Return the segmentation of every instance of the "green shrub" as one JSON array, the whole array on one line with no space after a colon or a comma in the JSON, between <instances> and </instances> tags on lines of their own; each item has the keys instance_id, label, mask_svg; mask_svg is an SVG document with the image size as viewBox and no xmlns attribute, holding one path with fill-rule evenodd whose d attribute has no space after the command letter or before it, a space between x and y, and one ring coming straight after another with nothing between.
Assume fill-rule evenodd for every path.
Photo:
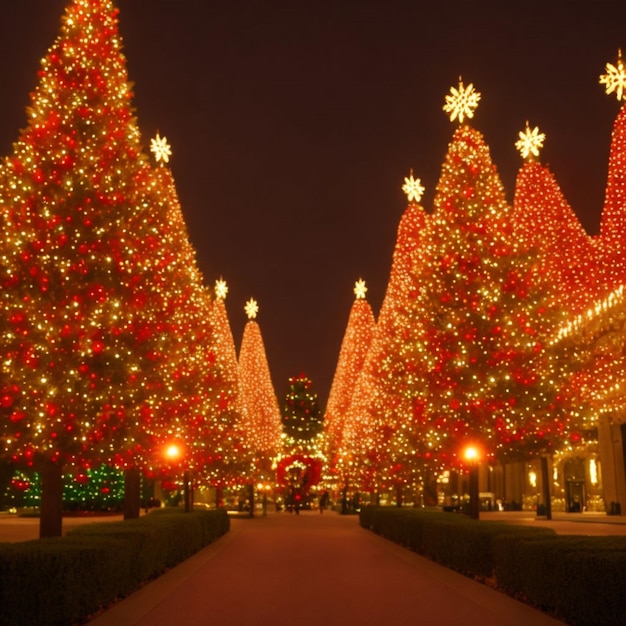
<instances>
[{"instance_id":1,"label":"green shrub","mask_svg":"<svg viewBox=\"0 0 626 626\"><path fill-rule=\"evenodd\" d=\"M551 529L518 527L498 522L479 522L466 516L442 512L437 510L385 507L365 507L361 513L361 525L393 541L448 567L474 577L485 578L493 576L495 566L493 540L500 535L532 536L539 535L555 535Z\"/></svg>"},{"instance_id":2,"label":"green shrub","mask_svg":"<svg viewBox=\"0 0 626 626\"><path fill-rule=\"evenodd\" d=\"M184 560L228 531L231 523L225 510L181 513L172 511L162 514L153 514L134 520L86 525L72 530L66 537L0 545L0 624L19 626L42 624L49 626L69 626L79 623L98 610L131 593L144 583Z\"/></svg>"},{"instance_id":3,"label":"green shrub","mask_svg":"<svg viewBox=\"0 0 626 626\"><path fill-rule=\"evenodd\" d=\"M623 577L626 570L626 537L557 536L548 540L541 538L518 540L502 537L496 543L496 576L499 586L510 593L521 596L534 605L555 614L574 626L614 626L626 623L626 597L623 593Z\"/></svg>"},{"instance_id":4,"label":"green shrub","mask_svg":"<svg viewBox=\"0 0 626 626\"><path fill-rule=\"evenodd\" d=\"M623 592L623 577L626 572L626 537L559 536L550 528L531 528L502 522L473 520L464 516L428 510L367 507L362 510L360 521L362 526L451 568L475 578L494 578L498 588L551 614L574 626L626 626L626 596Z\"/></svg>"}]
</instances>

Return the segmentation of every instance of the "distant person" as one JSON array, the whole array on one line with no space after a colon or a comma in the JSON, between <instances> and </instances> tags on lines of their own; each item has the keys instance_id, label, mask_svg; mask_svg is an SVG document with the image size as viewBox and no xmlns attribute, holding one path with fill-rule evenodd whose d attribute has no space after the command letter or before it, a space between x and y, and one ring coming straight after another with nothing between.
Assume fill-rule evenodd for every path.
<instances>
[{"instance_id":1,"label":"distant person","mask_svg":"<svg viewBox=\"0 0 626 626\"><path fill-rule=\"evenodd\" d=\"M324 510L327 506L329 501L329 496L328 491L325 490L320 497L319 501L319 505L320 513L322 514Z\"/></svg>"}]
</instances>

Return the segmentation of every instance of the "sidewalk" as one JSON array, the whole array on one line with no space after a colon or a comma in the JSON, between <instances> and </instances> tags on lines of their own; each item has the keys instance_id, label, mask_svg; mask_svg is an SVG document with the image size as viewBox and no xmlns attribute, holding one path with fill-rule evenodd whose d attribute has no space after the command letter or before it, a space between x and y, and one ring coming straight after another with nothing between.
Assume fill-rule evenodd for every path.
<instances>
[{"instance_id":1,"label":"sidewalk","mask_svg":"<svg viewBox=\"0 0 626 626\"><path fill-rule=\"evenodd\" d=\"M341 516L334 513L303 512L298 516L284 512L251 519L233 519L230 533L91 621L89 626L204 626L209 624L217 626L343 626L347 624L399 626L420 623L436 626L483 624L491 626L562 626L563 623L501 593L421 557L360 527L356 516Z\"/></svg>"}]
</instances>

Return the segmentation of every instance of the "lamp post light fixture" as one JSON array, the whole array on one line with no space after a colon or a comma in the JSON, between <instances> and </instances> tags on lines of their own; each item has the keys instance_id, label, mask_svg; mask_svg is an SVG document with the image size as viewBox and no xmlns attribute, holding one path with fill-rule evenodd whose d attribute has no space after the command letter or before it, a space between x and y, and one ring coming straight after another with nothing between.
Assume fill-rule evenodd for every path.
<instances>
[{"instance_id":1,"label":"lamp post light fixture","mask_svg":"<svg viewBox=\"0 0 626 626\"><path fill-rule=\"evenodd\" d=\"M257 490L262 494L262 513L264 517L267 516L268 502L268 494L272 487L269 483L259 482L257 486Z\"/></svg>"},{"instance_id":2,"label":"lamp post light fixture","mask_svg":"<svg viewBox=\"0 0 626 626\"><path fill-rule=\"evenodd\" d=\"M480 508L479 499L479 463L482 455L480 449L473 445L468 445L463 452L463 457L469 466L469 494L470 498L469 507L469 516L473 519L479 519L479 512Z\"/></svg>"}]
</instances>

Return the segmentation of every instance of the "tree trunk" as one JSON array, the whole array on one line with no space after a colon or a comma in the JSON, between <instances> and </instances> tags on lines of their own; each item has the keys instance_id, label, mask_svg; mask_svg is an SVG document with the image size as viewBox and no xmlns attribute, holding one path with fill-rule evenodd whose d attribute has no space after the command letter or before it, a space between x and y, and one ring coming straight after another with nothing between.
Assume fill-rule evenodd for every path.
<instances>
[{"instance_id":1,"label":"tree trunk","mask_svg":"<svg viewBox=\"0 0 626 626\"><path fill-rule=\"evenodd\" d=\"M540 460L542 484L542 498L545 508L546 519L550 520L552 519L551 508L551 500L550 477L548 469L548 458L545 456L541 456Z\"/></svg>"},{"instance_id":2,"label":"tree trunk","mask_svg":"<svg viewBox=\"0 0 626 626\"><path fill-rule=\"evenodd\" d=\"M255 513L254 510L255 506L254 497L254 485L250 483L249 488L249 498L250 508L249 515L252 519L253 518Z\"/></svg>"},{"instance_id":3,"label":"tree trunk","mask_svg":"<svg viewBox=\"0 0 626 626\"><path fill-rule=\"evenodd\" d=\"M403 503L403 485L401 484L396 484L395 486L396 498L396 507L402 507Z\"/></svg>"},{"instance_id":4,"label":"tree trunk","mask_svg":"<svg viewBox=\"0 0 626 626\"><path fill-rule=\"evenodd\" d=\"M141 479L139 469L134 466L125 470L124 475L124 495L123 512L125 520L138 518L140 514L141 486Z\"/></svg>"},{"instance_id":5,"label":"tree trunk","mask_svg":"<svg viewBox=\"0 0 626 626\"><path fill-rule=\"evenodd\" d=\"M63 510L63 486L62 465L46 459L42 464L41 469L41 495L40 518L40 538L57 537L62 537Z\"/></svg>"},{"instance_id":6,"label":"tree trunk","mask_svg":"<svg viewBox=\"0 0 626 626\"><path fill-rule=\"evenodd\" d=\"M223 490L221 486L216 486L215 488L216 492L215 499L216 509L217 509L221 508L222 504L222 498Z\"/></svg>"}]
</instances>

